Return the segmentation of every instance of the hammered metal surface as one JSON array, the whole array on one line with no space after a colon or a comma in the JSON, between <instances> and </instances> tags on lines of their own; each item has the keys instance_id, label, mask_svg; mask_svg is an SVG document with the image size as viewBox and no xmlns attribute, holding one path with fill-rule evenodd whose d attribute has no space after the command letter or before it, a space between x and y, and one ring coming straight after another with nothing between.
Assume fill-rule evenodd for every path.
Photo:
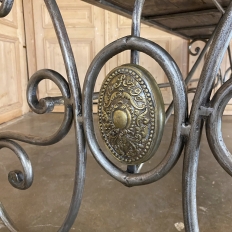
<instances>
[{"instance_id":1,"label":"hammered metal surface","mask_svg":"<svg viewBox=\"0 0 232 232\"><path fill-rule=\"evenodd\" d=\"M150 73L140 66L129 64L116 68L109 73L105 79L101 88L99 98L99 108L98 112L100 129L102 137L113 156L121 162L127 164L137 164L145 162L153 156L161 140L163 132L165 114L162 96L155 80Z\"/></svg>"}]
</instances>

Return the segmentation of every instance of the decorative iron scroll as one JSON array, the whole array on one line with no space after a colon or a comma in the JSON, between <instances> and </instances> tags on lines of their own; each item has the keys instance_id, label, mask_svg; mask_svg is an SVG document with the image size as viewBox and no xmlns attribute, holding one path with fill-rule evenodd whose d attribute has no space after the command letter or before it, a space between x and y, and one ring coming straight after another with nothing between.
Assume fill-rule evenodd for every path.
<instances>
[{"instance_id":1,"label":"decorative iron scroll","mask_svg":"<svg viewBox=\"0 0 232 232\"><path fill-rule=\"evenodd\" d=\"M84 185L86 161L86 151L85 138L94 157L106 172L119 182L129 187L150 184L164 177L176 164L184 148L183 191L183 207L186 232L199 232L196 197L196 187L200 139L203 127L205 122L208 142L213 154L223 169L232 176L232 156L226 147L222 137L221 126L221 118L227 103L232 97L232 78L227 79L228 70L223 78L218 78L221 86L211 100L210 96L223 58L232 36L232 2L228 7L211 37L200 54L196 63L190 71L186 79L184 80L178 67L174 60L165 50L155 43L144 38L140 38L140 22L144 0L136 0L132 18L132 35L117 40L103 48L93 60L87 72L82 93L80 87L79 79L73 54L64 23L55 0L44 0L51 17L61 49L68 79L68 83L57 71L47 69L36 72L30 79L27 90L27 102L34 113L41 114L51 112L56 104L61 104L65 105L64 119L58 131L52 135L44 138L10 131L0 132L0 148L10 148L19 159L24 171L17 170L9 172L8 179L13 188L26 189L32 185L33 179L33 171L31 163L27 154L15 141L19 141L40 146L45 146L57 143L66 136L74 120L76 147L76 168L73 195L69 210L65 220L59 230L60 232L69 231L77 216L80 207ZM172 137L169 148L164 158L156 167L144 173L139 173L144 162L152 156L157 148L162 135L164 116L162 98L157 84L152 85L152 77L145 72L143 68L139 68L139 51L147 54L157 62L164 71L169 81L173 96L173 100L166 112L166 122L174 109L174 120ZM94 93L94 89L97 77L101 69L110 58L126 50L131 50L131 64L117 68L111 72L104 82L100 94ZM103 153L97 141L94 129L92 104L99 94L99 114L100 126L104 140L115 156L128 164L127 170L122 170L108 159L107 155ZM190 82L193 75L199 64L209 47L210 47L197 87L194 91L195 95L190 114L188 112L186 85ZM38 83L45 79L49 79L57 85L63 96L38 99L36 94ZM0 203L0 217L8 229L15 232L17 230L4 208ZM1 0L0 17L5 17L10 11L13 5L13 0ZM125 149L124 145L119 144L108 136L120 136L125 144L131 144L126 149L128 157L119 156L120 150ZM141 157L135 153L134 149L141 144L142 140L150 152ZM142 131L136 132L128 137L122 135L129 133L131 122L136 122ZM115 90L118 80L125 84L124 88ZM119 96L123 97L116 102L113 101ZM128 85L134 82L135 89ZM213 0L217 7L221 9L217 2ZM112 91L107 97L107 91ZM109 113L114 107L113 114ZM103 124L108 120L109 125ZM109 129L111 134L105 132ZM194 52L199 53L199 48ZM113 74L118 78L113 79ZM131 71L133 76L127 73ZM156 119L160 119L155 124Z\"/></svg>"},{"instance_id":2,"label":"decorative iron scroll","mask_svg":"<svg viewBox=\"0 0 232 232\"><path fill-rule=\"evenodd\" d=\"M192 45L195 43L200 41L204 43L207 43L207 40L201 39L193 39L189 44L189 52L192 56L196 56L199 55L201 49L199 48L201 47L197 47L195 48L195 52L192 51L191 48L192 50Z\"/></svg>"}]
</instances>

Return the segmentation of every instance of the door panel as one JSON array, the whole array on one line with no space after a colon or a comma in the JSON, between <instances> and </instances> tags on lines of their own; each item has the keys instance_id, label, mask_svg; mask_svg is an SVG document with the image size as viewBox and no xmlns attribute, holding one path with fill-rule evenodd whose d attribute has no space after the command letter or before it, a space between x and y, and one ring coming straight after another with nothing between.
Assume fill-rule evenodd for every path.
<instances>
[{"instance_id":1,"label":"door panel","mask_svg":"<svg viewBox=\"0 0 232 232\"><path fill-rule=\"evenodd\" d=\"M79 1L71 0L66 1L62 0L58 0L57 3L58 4L65 23L70 40L77 66L81 87L83 86L84 78L91 61L99 50L104 47L104 11L101 9ZM66 78L65 67L59 45L49 14L42 0L33 1L33 5L35 28L35 44L37 53L37 69L49 68L57 71ZM50 81L45 80L39 87L39 97L54 96L59 96L60 92L56 85ZM63 111L63 107L57 106L54 111ZM104 76L105 74L104 69L99 76Z\"/></svg>"},{"instance_id":2,"label":"door panel","mask_svg":"<svg viewBox=\"0 0 232 232\"><path fill-rule=\"evenodd\" d=\"M57 2L61 11L70 39L74 53L81 84L83 85L86 72L94 56L105 46L111 42L123 36L130 35L131 27L131 20L83 2L80 0L58 0ZM37 59L37 69L50 68L59 72L66 77L63 61L58 43L48 12L42 0L33 1L33 6L35 29L35 39ZM171 54L179 66L184 76L186 76L187 64L187 41L147 26L143 25L141 36L151 40L159 44ZM97 80L95 91L99 91L103 80L107 73L114 68L130 61L130 52L126 51L111 59L102 70ZM156 79L158 83L168 82L166 76L157 63L145 54L141 54L141 65L148 69ZM39 97L54 96L60 95L58 88L52 83L45 81L40 85L39 92ZM162 90L164 100L166 105L170 103L173 98L169 87ZM55 111L62 111L63 107L57 107Z\"/></svg>"},{"instance_id":3,"label":"door panel","mask_svg":"<svg viewBox=\"0 0 232 232\"><path fill-rule=\"evenodd\" d=\"M13 9L7 17L0 19L0 67L1 73L0 82L1 80L0 89L0 124L6 122L22 115L28 111L28 107L26 103L26 85L27 81L26 62L25 42L22 9L22 2L23 1L19 0L14 3Z\"/></svg>"}]
</instances>

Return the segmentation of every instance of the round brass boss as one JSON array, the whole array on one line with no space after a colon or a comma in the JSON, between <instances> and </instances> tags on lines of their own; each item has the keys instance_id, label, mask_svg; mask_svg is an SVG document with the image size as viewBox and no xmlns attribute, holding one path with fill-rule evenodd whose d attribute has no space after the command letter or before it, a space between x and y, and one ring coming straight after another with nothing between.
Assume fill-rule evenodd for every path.
<instances>
[{"instance_id":1,"label":"round brass boss","mask_svg":"<svg viewBox=\"0 0 232 232\"><path fill-rule=\"evenodd\" d=\"M101 135L112 155L121 162L128 165L140 164L150 159L155 153L160 143L163 132L165 115L163 99L159 88L155 80L150 73L139 65L127 64L116 68L109 73L103 82L99 95L98 112Z\"/></svg>"},{"instance_id":2,"label":"round brass boss","mask_svg":"<svg viewBox=\"0 0 232 232\"><path fill-rule=\"evenodd\" d=\"M116 110L113 115L113 122L115 127L120 129L124 129L126 127L128 119L127 115L124 111L120 110Z\"/></svg>"}]
</instances>

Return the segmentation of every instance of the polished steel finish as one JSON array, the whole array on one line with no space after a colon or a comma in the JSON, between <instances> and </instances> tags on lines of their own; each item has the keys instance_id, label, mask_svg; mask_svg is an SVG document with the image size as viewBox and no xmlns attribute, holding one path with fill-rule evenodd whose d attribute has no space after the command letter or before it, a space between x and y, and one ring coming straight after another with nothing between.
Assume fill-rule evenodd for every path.
<instances>
[{"instance_id":1,"label":"polished steel finish","mask_svg":"<svg viewBox=\"0 0 232 232\"><path fill-rule=\"evenodd\" d=\"M63 104L65 109L63 121L56 133L47 137L41 137L33 135L25 135L18 132L8 131L0 132L0 148L7 148L13 151L20 161L23 171L15 170L8 173L8 180L13 187L22 190L27 189L33 184L33 170L29 157L23 149L15 140L41 146L51 145L60 141L66 136L74 122L76 146L76 166L73 195L68 213L64 222L58 231L64 232L69 231L75 220L80 207L84 186L86 159L86 139L93 156L105 171L115 179L128 187L150 184L164 177L174 166L184 150L183 184L183 209L186 232L199 232L196 197L197 175L199 156L199 148L202 130L205 121L208 142L213 154L223 169L232 176L232 155L227 149L222 136L221 127L221 117L228 102L232 97L232 90L231 67L227 69L223 77L220 66L227 48L231 66L231 55L229 45L232 35L232 2L225 12L211 37L200 54L199 48L189 54L200 56L185 80L173 58L161 47L155 43L144 38L140 38L140 21L145 0L136 0L132 20L132 35L121 38L104 47L93 60L87 72L82 93L80 86L76 65L68 36L58 7L55 0L44 0L52 20L61 49L65 65L68 81L54 70L45 69L37 71L30 79L27 90L27 101L32 111L38 114L45 114L51 112L55 105ZM141 172L143 164L137 165L147 160L154 155L161 139L165 118L160 88L171 86L173 100L166 113L166 122L174 109L174 118L172 138L166 155L158 165L149 171ZM100 93L94 93L96 80L102 68L110 58L126 50L131 50L131 63L114 69L105 79ZM95 133L92 104L99 98L99 113L101 133L107 145L117 159L128 165L126 171L111 161L100 146ZM139 51L147 54L157 62L166 74L169 83L156 84L154 78L146 70L139 66ZM38 99L36 94L39 83L45 79L53 81L61 91L61 96ZM196 88L186 90L186 86L191 80L199 64L208 50L207 58ZM13 232L18 231L0 202L0 218L8 229ZM6 16L12 8L13 0L1 0L0 17ZM190 115L188 114L187 93L195 93ZM119 148L124 150L135 158L125 157L119 157ZM210 98L213 88L221 85L211 100ZM112 141L110 136L121 136L119 142ZM217 1L213 0L220 11L224 13ZM135 129L129 138L128 134L130 129ZM110 118L110 126L106 125L107 117ZM193 40L190 44L190 51L192 44L197 40ZM138 156L141 150L142 157ZM133 123L138 124L133 128ZM120 85L125 85L122 89Z\"/></svg>"},{"instance_id":2,"label":"polished steel finish","mask_svg":"<svg viewBox=\"0 0 232 232\"><path fill-rule=\"evenodd\" d=\"M134 165L142 163L150 159L155 153L160 143L163 134L165 113L164 112L164 105L161 93L157 84L154 78L150 73L140 66L138 65L127 64L116 68L109 73L103 82L99 96L98 107L99 123L101 135L107 146L111 154L122 163L130 165Z\"/></svg>"}]
</instances>

